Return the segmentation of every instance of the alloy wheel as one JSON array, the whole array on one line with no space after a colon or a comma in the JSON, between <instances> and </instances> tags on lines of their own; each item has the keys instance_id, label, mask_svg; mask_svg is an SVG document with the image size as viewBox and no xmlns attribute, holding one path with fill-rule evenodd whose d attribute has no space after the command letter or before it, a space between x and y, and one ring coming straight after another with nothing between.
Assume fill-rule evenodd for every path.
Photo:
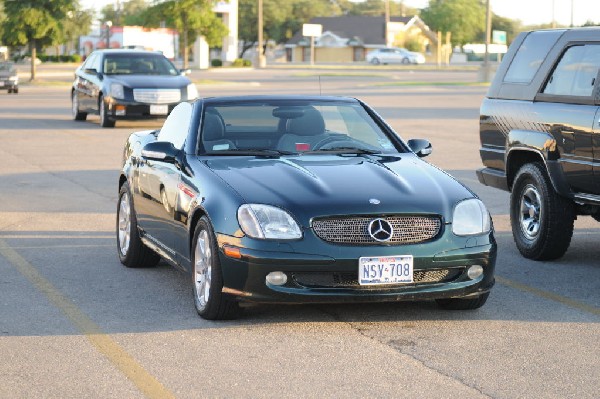
<instances>
[{"instance_id":1,"label":"alloy wheel","mask_svg":"<svg viewBox=\"0 0 600 399\"><path fill-rule=\"evenodd\" d=\"M207 230L202 230L199 234L196 244L194 258L194 278L196 301L202 307L206 306L209 300L210 296L212 265L212 254L210 240Z\"/></svg>"},{"instance_id":2,"label":"alloy wheel","mask_svg":"<svg viewBox=\"0 0 600 399\"><path fill-rule=\"evenodd\" d=\"M119 208L118 223L118 230L119 248L122 255L126 256L129 249L130 242L131 236L131 209L129 203L129 195L126 193L121 196Z\"/></svg>"},{"instance_id":3,"label":"alloy wheel","mask_svg":"<svg viewBox=\"0 0 600 399\"><path fill-rule=\"evenodd\" d=\"M532 185L527 185L525 188L521 197L520 205L519 220L521 230L526 238L532 241L536 239L539 234L542 215L542 205L541 197L536 187Z\"/></svg>"}]
</instances>

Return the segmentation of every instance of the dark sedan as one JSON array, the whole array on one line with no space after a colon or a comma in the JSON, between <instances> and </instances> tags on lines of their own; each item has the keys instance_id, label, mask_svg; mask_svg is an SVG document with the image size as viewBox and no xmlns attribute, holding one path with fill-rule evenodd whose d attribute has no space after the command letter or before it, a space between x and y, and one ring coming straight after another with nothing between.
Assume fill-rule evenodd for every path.
<instances>
[{"instance_id":1,"label":"dark sedan","mask_svg":"<svg viewBox=\"0 0 600 399\"><path fill-rule=\"evenodd\" d=\"M114 127L116 120L124 119L133 120L165 118L178 103L196 99L198 95L196 87L185 75L185 71L178 70L162 53L146 51L117 49L94 51L76 71L71 93L72 101L72 113L74 120L84 121L89 113L100 115L100 127Z\"/></svg>"},{"instance_id":2,"label":"dark sedan","mask_svg":"<svg viewBox=\"0 0 600 399\"><path fill-rule=\"evenodd\" d=\"M237 317L240 302L312 303L423 300L434 299L444 309L474 309L483 306L494 283L496 248L490 216L482 202L469 190L446 173L420 159L431 152L431 143L422 139L403 141L373 110L360 100L338 97L257 97L206 98L177 106L160 130L132 133L126 144L120 181L116 231L118 252L121 262L128 267L154 266L161 259L192 274L194 305L201 316L210 320Z\"/></svg>"}]
</instances>

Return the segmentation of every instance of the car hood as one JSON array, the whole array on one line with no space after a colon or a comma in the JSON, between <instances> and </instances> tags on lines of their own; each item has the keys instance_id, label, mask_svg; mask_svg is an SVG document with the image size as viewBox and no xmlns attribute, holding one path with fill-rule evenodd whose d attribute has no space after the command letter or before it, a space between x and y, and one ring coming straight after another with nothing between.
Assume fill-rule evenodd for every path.
<instances>
[{"instance_id":1,"label":"car hood","mask_svg":"<svg viewBox=\"0 0 600 399\"><path fill-rule=\"evenodd\" d=\"M309 155L271 159L243 157L237 158L226 157L207 160L206 165L238 193L248 203L271 204L290 211L302 225L308 226L311 218L335 215L365 215L398 213L417 214L441 214L445 221L450 221L454 205L462 199L474 197L472 193L446 173L421 160L413 154L404 154L400 156L361 156Z\"/></svg>"},{"instance_id":2,"label":"car hood","mask_svg":"<svg viewBox=\"0 0 600 399\"><path fill-rule=\"evenodd\" d=\"M110 79L111 83L118 83L131 88L180 88L185 87L191 82L186 76L168 76L146 75L105 75Z\"/></svg>"}]
</instances>

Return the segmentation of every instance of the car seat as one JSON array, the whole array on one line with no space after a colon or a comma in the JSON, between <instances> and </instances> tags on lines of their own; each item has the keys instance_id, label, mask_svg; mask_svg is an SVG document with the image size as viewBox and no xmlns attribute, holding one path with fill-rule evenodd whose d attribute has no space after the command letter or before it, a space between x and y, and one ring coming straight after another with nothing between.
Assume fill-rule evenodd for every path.
<instances>
[{"instance_id":1,"label":"car seat","mask_svg":"<svg viewBox=\"0 0 600 399\"><path fill-rule=\"evenodd\" d=\"M288 119L286 129L287 133L283 134L277 145L278 150L294 152L298 150L300 144L308 144L308 149L313 151L315 145L329 136L325 132L325 122L320 112L313 107L309 107L305 109L304 114L300 118Z\"/></svg>"},{"instance_id":2,"label":"car seat","mask_svg":"<svg viewBox=\"0 0 600 399\"><path fill-rule=\"evenodd\" d=\"M235 148L235 144L231 140L225 139L225 126L221 116L217 113L207 112L204 117L202 132L202 142L206 151L213 151L233 149Z\"/></svg>"}]
</instances>

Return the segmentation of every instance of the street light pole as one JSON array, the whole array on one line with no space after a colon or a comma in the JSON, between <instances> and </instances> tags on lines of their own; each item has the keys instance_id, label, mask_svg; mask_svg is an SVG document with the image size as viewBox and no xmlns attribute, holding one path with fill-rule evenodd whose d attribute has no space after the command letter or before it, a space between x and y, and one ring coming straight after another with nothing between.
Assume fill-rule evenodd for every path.
<instances>
[{"instance_id":1,"label":"street light pole","mask_svg":"<svg viewBox=\"0 0 600 399\"><path fill-rule=\"evenodd\" d=\"M106 21L106 48L109 49L110 47L110 29L112 25L112 21Z\"/></svg>"}]
</instances>

